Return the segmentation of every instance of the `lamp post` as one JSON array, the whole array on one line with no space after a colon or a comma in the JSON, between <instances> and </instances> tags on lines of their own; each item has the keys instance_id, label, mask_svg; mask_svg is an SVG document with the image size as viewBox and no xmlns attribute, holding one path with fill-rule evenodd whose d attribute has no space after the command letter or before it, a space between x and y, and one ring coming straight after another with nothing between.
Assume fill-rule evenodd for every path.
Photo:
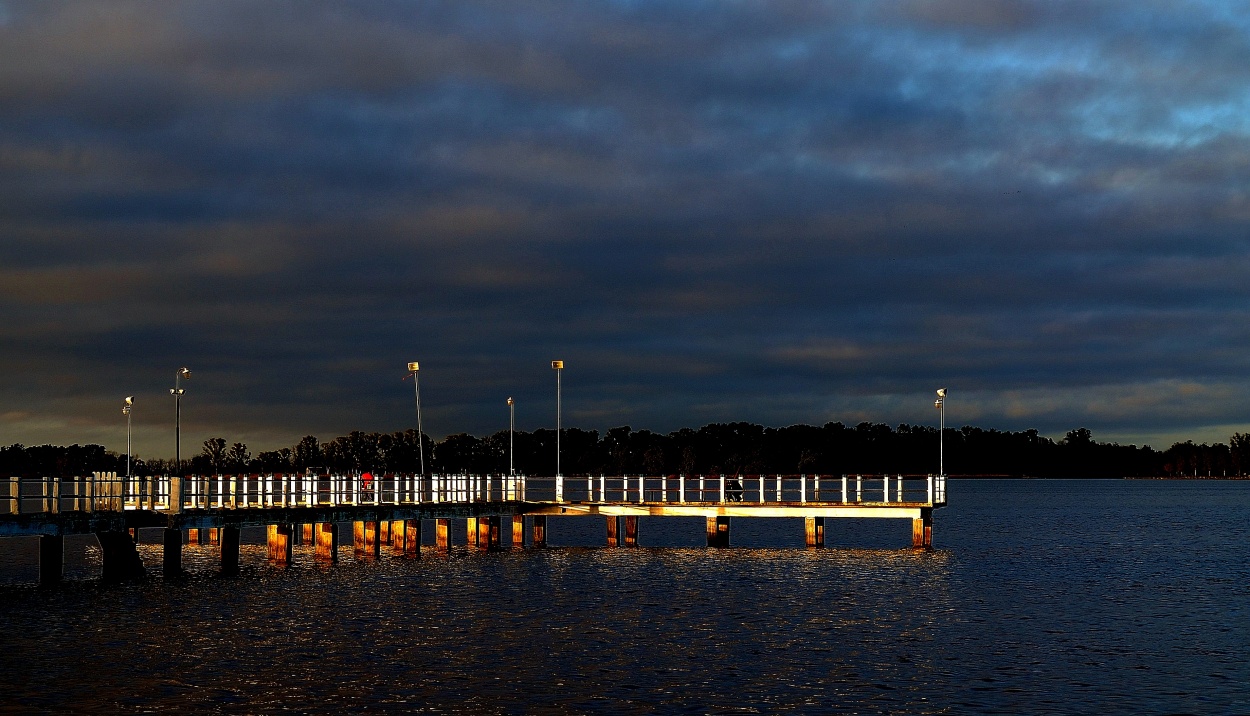
<instances>
[{"instance_id":1,"label":"lamp post","mask_svg":"<svg viewBox=\"0 0 1250 716\"><path fill-rule=\"evenodd\" d=\"M509 408L510 418L509 441L509 472L510 476L515 476L514 461L514 443L515 421L515 401L511 396L507 398L507 404Z\"/></svg>"},{"instance_id":2,"label":"lamp post","mask_svg":"<svg viewBox=\"0 0 1250 716\"><path fill-rule=\"evenodd\" d=\"M939 409L940 413L939 448L939 476L944 477L944 425L945 401L947 392L947 388L940 388L936 392L935 408Z\"/></svg>"},{"instance_id":3,"label":"lamp post","mask_svg":"<svg viewBox=\"0 0 1250 716\"><path fill-rule=\"evenodd\" d=\"M423 431L421 415L421 405L419 387L419 362L408 362L409 375L414 379L414 395L417 421L418 425L418 437L420 464L421 476L425 476L424 450L423 447Z\"/></svg>"},{"instance_id":4,"label":"lamp post","mask_svg":"<svg viewBox=\"0 0 1250 716\"><path fill-rule=\"evenodd\" d=\"M133 404L133 396L127 396L124 401L124 405L122 411L127 420L127 449L126 472L127 479L131 476L131 461L132 445L131 438L132 434L131 429L131 416Z\"/></svg>"},{"instance_id":5,"label":"lamp post","mask_svg":"<svg viewBox=\"0 0 1250 716\"><path fill-rule=\"evenodd\" d=\"M556 371L557 379L557 434L556 495L556 501L560 503L563 499L563 485L562 474L560 464L560 440L562 429L561 382L561 376L564 365L563 360L552 360L551 365L552 369Z\"/></svg>"},{"instance_id":6,"label":"lamp post","mask_svg":"<svg viewBox=\"0 0 1250 716\"><path fill-rule=\"evenodd\" d=\"M175 387L170 390L171 394L175 396L176 400L176 453L175 468L180 476L181 474L180 449L180 401L182 396L186 391L180 387L181 380L191 378L191 372L188 368L184 366L177 371L175 375Z\"/></svg>"}]
</instances>

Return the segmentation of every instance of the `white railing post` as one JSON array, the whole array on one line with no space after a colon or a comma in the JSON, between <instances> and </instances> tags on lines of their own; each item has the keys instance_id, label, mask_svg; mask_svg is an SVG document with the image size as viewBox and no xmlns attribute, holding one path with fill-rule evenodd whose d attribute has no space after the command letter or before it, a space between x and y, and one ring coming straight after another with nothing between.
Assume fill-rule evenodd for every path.
<instances>
[{"instance_id":1,"label":"white railing post","mask_svg":"<svg viewBox=\"0 0 1250 716\"><path fill-rule=\"evenodd\" d=\"M800 474L800 503L805 504L807 500L806 497L806 478L805 474Z\"/></svg>"},{"instance_id":2,"label":"white railing post","mask_svg":"<svg viewBox=\"0 0 1250 716\"><path fill-rule=\"evenodd\" d=\"M934 502L934 478L932 474L928 474L926 481L926 489L927 503L931 506Z\"/></svg>"},{"instance_id":3,"label":"white railing post","mask_svg":"<svg viewBox=\"0 0 1250 716\"><path fill-rule=\"evenodd\" d=\"M705 482L705 477L702 473L699 476L699 493L698 500L701 502L706 501Z\"/></svg>"},{"instance_id":4,"label":"white railing post","mask_svg":"<svg viewBox=\"0 0 1250 716\"><path fill-rule=\"evenodd\" d=\"M776 477L776 498L778 503L783 502L783 486L782 477L779 473Z\"/></svg>"},{"instance_id":5,"label":"white railing post","mask_svg":"<svg viewBox=\"0 0 1250 716\"><path fill-rule=\"evenodd\" d=\"M563 477L558 474L555 478L555 502L563 502Z\"/></svg>"},{"instance_id":6,"label":"white railing post","mask_svg":"<svg viewBox=\"0 0 1250 716\"><path fill-rule=\"evenodd\" d=\"M821 501L820 490L820 475L816 474L813 479L814 497L813 496L814 501L819 502Z\"/></svg>"},{"instance_id":7,"label":"white railing post","mask_svg":"<svg viewBox=\"0 0 1250 716\"><path fill-rule=\"evenodd\" d=\"M645 500L645 478L643 474L639 474L639 479L638 483L639 487L639 498L638 502L642 504Z\"/></svg>"},{"instance_id":8,"label":"white railing post","mask_svg":"<svg viewBox=\"0 0 1250 716\"><path fill-rule=\"evenodd\" d=\"M683 473L678 475L679 485L679 502L683 504L686 502L686 477Z\"/></svg>"},{"instance_id":9,"label":"white railing post","mask_svg":"<svg viewBox=\"0 0 1250 716\"><path fill-rule=\"evenodd\" d=\"M719 497L718 501L722 503L726 501L725 497L726 489L726 476L722 473L719 478Z\"/></svg>"},{"instance_id":10,"label":"white railing post","mask_svg":"<svg viewBox=\"0 0 1250 716\"><path fill-rule=\"evenodd\" d=\"M897 502L904 503L904 480L903 475L897 475Z\"/></svg>"},{"instance_id":11,"label":"white railing post","mask_svg":"<svg viewBox=\"0 0 1250 716\"><path fill-rule=\"evenodd\" d=\"M883 482L883 503L890 504L890 478L888 474L884 474L882 478Z\"/></svg>"},{"instance_id":12,"label":"white railing post","mask_svg":"<svg viewBox=\"0 0 1250 716\"><path fill-rule=\"evenodd\" d=\"M856 503L862 503L862 474L856 474Z\"/></svg>"},{"instance_id":13,"label":"white railing post","mask_svg":"<svg viewBox=\"0 0 1250 716\"><path fill-rule=\"evenodd\" d=\"M846 504L848 501L848 476L844 473L841 477L841 503Z\"/></svg>"}]
</instances>

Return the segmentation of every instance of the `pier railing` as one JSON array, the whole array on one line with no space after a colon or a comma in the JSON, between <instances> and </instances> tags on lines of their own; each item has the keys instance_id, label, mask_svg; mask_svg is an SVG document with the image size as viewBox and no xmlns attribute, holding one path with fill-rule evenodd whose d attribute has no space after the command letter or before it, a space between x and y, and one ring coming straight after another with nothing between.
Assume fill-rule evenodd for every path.
<instances>
[{"instance_id":1,"label":"pier railing","mask_svg":"<svg viewBox=\"0 0 1250 716\"><path fill-rule=\"evenodd\" d=\"M367 478L359 474L247 474L239 475L126 477L107 472L70 478L9 478L6 494L0 495L0 514L143 510L178 512L185 510L424 504L428 503L537 502L671 504L693 503L899 505L942 506L946 504L946 477L933 475L757 475L581 476L541 477L517 475L449 475L377 474Z\"/></svg>"}]
</instances>

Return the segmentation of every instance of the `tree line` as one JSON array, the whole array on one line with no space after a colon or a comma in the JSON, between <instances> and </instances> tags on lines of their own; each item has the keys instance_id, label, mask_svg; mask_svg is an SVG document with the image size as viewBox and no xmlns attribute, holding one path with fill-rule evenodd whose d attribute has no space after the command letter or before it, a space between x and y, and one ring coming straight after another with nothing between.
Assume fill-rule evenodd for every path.
<instances>
[{"instance_id":1,"label":"tree line","mask_svg":"<svg viewBox=\"0 0 1250 716\"><path fill-rule=\"evenodd\" d=\"M603 432L570 428L560 433L560 468L565 475L632 474L878 474L883 473L922 474L938 472L939 431L934 427L869 423L847 426L839 422L774 428L736 421L682 429L665 434L622 426ZM461 432L437 442L412 430L384 433L355 431L324 443L308 435L290 447L253 454L245 444L214 437L204 442L200 453L184 462L181 472L200 474L301 472L310 468L341 472L420 472L423 457L427 473L507 473L511 468L522 474L549 475L556 471L556 430L542 429L533 431L501 431L481 438ZM947 429L941 438L947 474L1021 477L1232 476L1250 473L1250 435L1237 433L1225 444L1179 442L1164 450L1094 440L1089 429L1076 428L1057 441L1040 435L1036 430L1013 432L967 426ZM97 445L58 446L0 446L0 470L9 475L71 476L98 471L125 472L126 457ZM179 471L173 460L134 460L131 467L134 474L166 474Z\"/></svg>"}]
</instances>

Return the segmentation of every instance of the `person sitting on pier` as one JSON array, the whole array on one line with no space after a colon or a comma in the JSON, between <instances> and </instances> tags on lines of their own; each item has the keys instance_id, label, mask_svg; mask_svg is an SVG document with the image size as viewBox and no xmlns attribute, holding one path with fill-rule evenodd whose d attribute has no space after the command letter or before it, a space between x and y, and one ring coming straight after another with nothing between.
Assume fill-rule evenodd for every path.
<instances>
[{"instance_id":1,"label":"person sitting on pier","mask_svg":"<svg viewBox=\"0 0 1250 716\"><path fill-rule=\"evenodd\" d=\"M741 482L735 477L727 479L726 488L726 500L732 502L742 502L744 498L743 493L744 488Z\"/></svg>"}]
</instances>

